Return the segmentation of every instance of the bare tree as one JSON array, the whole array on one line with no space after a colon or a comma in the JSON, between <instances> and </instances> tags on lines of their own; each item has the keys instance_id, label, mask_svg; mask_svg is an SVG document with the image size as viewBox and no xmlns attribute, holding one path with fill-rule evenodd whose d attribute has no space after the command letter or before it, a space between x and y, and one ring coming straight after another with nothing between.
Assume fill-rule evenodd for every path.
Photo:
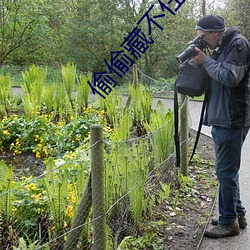
<instances>
[{"instance_id":1,"label":"bare tree","mask_svg":"<svg viewBox=\"0 0 250 250\"><path fill-rule=\"evenodd\" d=\"M201 6L201 10L202 16L205 16L206 14L206 0L202 0Z\"/></svg>"},{"instance_id":2,"label":"bare tree","mask_svg":"<svg viewBox=\"0 0 250 250\"><path fill-rule=\"evenodd\" d=\"M2 65L10 55L15 52L21 47L29 41L35 38L38 34L41 27L42 29L42 22L41 17L46 13L42 13L44 9L40 9L38 5L36 5L36 1L32 2L25 0L10 0L6 1L1 1L0 4L0 65ZM33 50L36 48L31 48L29 49Z\"/></svg>"}]
</instances>

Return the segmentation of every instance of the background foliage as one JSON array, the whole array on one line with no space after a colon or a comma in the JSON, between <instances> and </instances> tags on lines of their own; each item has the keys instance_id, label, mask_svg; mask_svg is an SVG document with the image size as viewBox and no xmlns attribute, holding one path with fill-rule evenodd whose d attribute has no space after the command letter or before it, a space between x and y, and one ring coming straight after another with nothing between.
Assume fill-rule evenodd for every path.
<instances>
[{"instance_id":1,"label":"background foliage","mask_svg":"<svg viewBox=\"0 0 250 250\"><path fill-rule=\"evenodd\" d=\"M51 66L65 64L69 62L76 64L81 71L102 72L104 67L104 59L108 60L111 51L116 51L128 33L132 31L136 24L153 3L154 4L153 15L162 14L158 0L35 0L31 1L25 0L16 0L14 1L1 1L0 6L0 66L14 64L20 66L25 66L33 64L47 65ZM151 33L155 43L151 45L149 49L138 62L140 69L146 74L156 78L162 77L167 78L175 76L178 71L178 64L175 59L176 55L180 53L195 36L194 27L195 23L200 16L213 13L222 15L225 19L227 26L238 25L246 36L250 37L249 24L249 2L245 0L225 0L220 2L213 0L185 1L175 16L168 12L164 18L158 18L157 22L162 26L163 30L156 28ZM147 30L146 23L141 22L141 28Z\"/></svg>"}]
</instances>

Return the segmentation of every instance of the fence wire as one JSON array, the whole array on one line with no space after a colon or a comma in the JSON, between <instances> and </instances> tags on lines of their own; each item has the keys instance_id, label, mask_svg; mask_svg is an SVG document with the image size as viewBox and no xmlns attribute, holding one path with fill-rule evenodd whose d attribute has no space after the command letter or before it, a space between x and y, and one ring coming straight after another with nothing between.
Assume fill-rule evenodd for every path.
<instances>
[{"instance_id":1,"label":"fence wire","mask_svg":"<svg viewBox=\"0 0 250 250\"><path fill-rule=\"evenodd\" d=\"M139 78L143 85L150 87L150 88L154 94L166 95L168 96L173 95L174 87L174 79L170 79L170 80L165 79L157 80L145 74L138 68Z\"/></svg>"}]
</instances>

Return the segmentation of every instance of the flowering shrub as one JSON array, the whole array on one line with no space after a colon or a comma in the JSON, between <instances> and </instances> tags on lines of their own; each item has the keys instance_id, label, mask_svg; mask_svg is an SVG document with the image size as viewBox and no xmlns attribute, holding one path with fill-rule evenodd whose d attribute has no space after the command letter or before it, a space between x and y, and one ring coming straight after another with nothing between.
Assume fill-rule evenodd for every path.
<instances>
[{"instance_id":1,"label":"flowering shrub","mask_svg":"<svg viewBox=\"0 0 250 250\"><path fill-rule=\"evenodd\" d=\"M38 116L34 119L24 116L13 115L7 118L3 118L0 122L0 152L8 151L12 151L14 155L20 154L26 152L33 152L37 158L59 156L68 151L73 151L83 143L87 142L89 139L89 134L90 126L95 123L103 123L104 119L104 114L90 107L85 109L82 115L74 119L68 123L62 122L55 123L50 120L50 116L46 115Z\"/></svg>"},{"instance_id":2,"label":"flowering shrub","mask_svg":"<svg viewBox=\"0 0 250 250\"><path fill-rule=\"evenodd\" d=\"M32 176L28 177L28 178L24 177L18 182L18 186L21 186L21 188L17 189L14 194L15 199L13 201L12 216L14 223L12 223L14 229L18 230L22 227L22 234L27 234L32 239L37 232L37 225L41 222L42 218L45 218L48 213L48 201L47 192L43 184L39 180L35 182L30 182L33 178Z\"/></svg>"}]
</instances>

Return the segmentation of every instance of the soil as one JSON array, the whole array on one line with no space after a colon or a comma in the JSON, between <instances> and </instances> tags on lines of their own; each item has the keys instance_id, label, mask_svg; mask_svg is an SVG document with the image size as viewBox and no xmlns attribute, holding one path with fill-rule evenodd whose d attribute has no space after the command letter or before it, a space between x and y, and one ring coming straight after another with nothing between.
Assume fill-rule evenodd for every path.
<instances>
[{"instance_id":1,"label":"soil","mask_svg":"<svg viewBox=\"0 0 250 250\"><path fill-rule=\"evenodd\" d=\"M176 209L173 209L173 204L170 202L158 208L160 210L167 215L167 227L160 229L159 233L162 237L164 244L164 250L192 250L199 249L207 223L214 207L217 190L217 185L218 185L215 173L214 162L215 162L214 145L212 139L205 135L201 134L197 148L196 155L193 163L189 165L188 175L192 182L191 184L187 184L185 188L179 188L179 200ZM191 138L194 138L196 133L191 130ZM192 139L190 145L192 148L193 144L193 139ZM172 199L175 199L176 195L172 195Z\"/></svg>"},{"instance_id":2,"label":"soil","mask_svg":"<svg viewBox=\"0 0 250 250\"><path fill-rule=\"evenodd\" d=\"M20 177L24 177L22 176L28 177L32 175L33 176L38 176L42 174L45 170L45 166L43 162L43 159L40 159L36 158L34 154L30 153L21 153L23 154L13 156L13 152L8 152L1 156L0 155L0 160L4 160L5 164L7 165L11 165L13 168L14 176L16 181L20 179Z\"/></svg>"}]
</instances>

